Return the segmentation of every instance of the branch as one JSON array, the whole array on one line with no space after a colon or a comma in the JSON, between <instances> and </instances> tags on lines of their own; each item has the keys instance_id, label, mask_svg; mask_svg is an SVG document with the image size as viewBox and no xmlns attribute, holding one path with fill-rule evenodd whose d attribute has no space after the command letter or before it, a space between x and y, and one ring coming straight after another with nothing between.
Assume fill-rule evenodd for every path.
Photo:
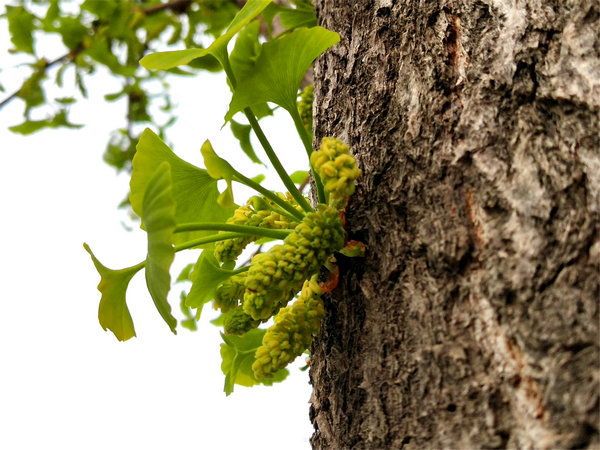
<instances>
[{"instance_id":1,"label":"branch","mask_svg":"<svg viewBox=\"0 0 600 450\"><path fill-rule=\"evenodd\" d=\"M138 11L148 16L158 13L165 10L170 10L177 14L184 14L194 0L172 0L172 1L144 8L139 8ZM79 46L63 55L51 61L46 63L42 70L46 70L58 64L67 60L71 62L84 50L84 46ZM1 109L19 95L21 88L20 88L0 102L0 109Z\"/></svg>"},{"instance_id":2,"label":"branch","mask_svg":"<svg viewBox=\"0 0 600 450\"><path fill-rule=\"evenodd\" d=\"M145 8L138 9L138 10L146 15L150 15L166 10L171 10L176 13L180 14L184 13L191 4L192 4L193 0L172 0L172 1L155 5Z\"/></svg>"},{"instance_id":3,"label":"branch","mask_svg":"<svg viewBox=\"0 0 600 450\"><path fill-rule=\"evenodd\" d=\"M65 61L65 60L70 59L71 61L84 49L80 46L72 50L65 54L49 62L46 62L44 66L39 70L45 71L53 66ZM16 91L3 100L0 104L0 109L11 101L16 98L21 90L21 88Z\"/></svg>"}]
</instances>

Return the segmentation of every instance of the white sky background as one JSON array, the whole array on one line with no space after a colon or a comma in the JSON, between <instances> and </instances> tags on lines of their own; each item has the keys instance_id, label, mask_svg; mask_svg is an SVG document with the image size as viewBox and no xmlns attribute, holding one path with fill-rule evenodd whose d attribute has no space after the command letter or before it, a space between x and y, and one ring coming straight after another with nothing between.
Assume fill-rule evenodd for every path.
<instances>
[{"instance_id":1,"label":"white sky background","mask_svg":"<svg viewBox=\"0 0 600 450\"><path fill-rule=\"evenodd\" d=\"M0 284L0 449L119 449L190 448L306 449L312 430L308 417L310 390L307 373L297 369L304 364L303 357L296 361L287 380L272 387L237 388L229 398L223 394L219 329L207 322L215 315L207 304L197 333L179 327L178 336L172 334L155 309L140 273L133 279L127 297L138 337L122 343L99 326L97 315L100 293L95 289L100 279L81 243L87 242L104 265L116 269L134 264L145 258L145 232L124 230L127 214L116 208L127 192L128 175L119 175L101 160L110 132L125 125L125 102L106 103L102 95L118 91L121 87L102 72L87 81L89 98L71 106L71 121L87 125L79 130L44 130L28 137L10 133L6 127L21 123L23 104L18 99L0 110ZM200 145L208 137L219 155L227 157L238 170L247 169L252 176L266 171L248 161L226 129L220 130L230 95L222 74L172 79L172 97L178 105L179 120L167 133L177 155L201 166ZM260 122L289 171L307 168L306 155L287 115L282 114ZM0 71L0 79L6 90L0 100L18 88L27 69ZM15 58L8 55L9 40L5 21L0 21L0 67L11 66ZM65 72L65 91L48 90L48 96L66 96L75 91L73 71ZM42 55L59 56L64 50L51 42L39 43ZM185 263L195 261L195 253L178 255L172 278ZM178 306L180 289L177 285L169 295L175 316L181 319ZM258 143L253 143L260 157L266 161ZM237 203L243 203L247 196L236 196ZM279 189L279 183L266 186Z\"/></svg>"}]
</instances>

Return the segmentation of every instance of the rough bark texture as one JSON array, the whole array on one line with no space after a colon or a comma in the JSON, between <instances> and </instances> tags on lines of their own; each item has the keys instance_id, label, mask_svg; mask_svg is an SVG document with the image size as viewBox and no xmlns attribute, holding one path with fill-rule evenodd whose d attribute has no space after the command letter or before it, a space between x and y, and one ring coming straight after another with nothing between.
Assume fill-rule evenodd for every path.
<instances>
[{"instance_id":1,"label":"rough bark texture","mask_svg":"<svg viewBox=\"0 0 600 450\"><path fill-rule=\"evenodd\" d=\"M314 388L310 415L316 430L311 442L315 448L543 448L599 446L599 363L600 165L598 126L600 104L599 5L597 1L488 0L484 1L425 1L369 0L346 2L314 0L321 25L340 33L342 41L319 60L315 69L315 143L328 134L347 141L364 172L347 212L350 237L368 244L368 256L361 261L340 258L341 284L327 300L327 319L312 348L311 378Z\"/></svg>"}]
</instances>

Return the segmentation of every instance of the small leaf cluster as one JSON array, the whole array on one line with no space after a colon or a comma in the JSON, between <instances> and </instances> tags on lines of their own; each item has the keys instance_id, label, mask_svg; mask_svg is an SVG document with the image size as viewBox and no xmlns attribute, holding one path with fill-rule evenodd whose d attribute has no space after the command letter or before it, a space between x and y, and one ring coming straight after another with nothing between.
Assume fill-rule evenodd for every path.
<instances>
[{"instance_id":1,"label":"small leaf cluster","mask_svg":"<svg viewBox=\"0 0 600 450\"><path fill-rule=\"evenodd\" d=\"M233 93L225 121L244 119L261 144L267 157L288 190L285 194L266 189L258 181L243 174L218 155L208 140L201 147L205 170L179 158L158 135L148 129L141 134L132 163L130 204L147 236L147 253L144 261L125 269L113 270L100 263L89 247L84 245L101 277L100 290L99 320L102 327L113 332L119 340L127 340L136 334L126 300L127 287L133 276L143 268L149 293L159 314L175 334L177 322L168 300L171 283L170 267L176 254L189 248L202 250L194 265L187 267L177 280L191 280L191 288L180 297L186 328L193 330L205 304L211 302L222 314L214 323L224 328L221 352L226 394L230 394L235 384L249 386L260 383L269 385L288 376L285 366L306 349L319 329L324 310L316 277L322 266L331 267L330 260L335 252L342 251L346 243L341 211L360 173L346 147L337 141L325 140L320 150L313 153L311 131L299 113L297 99L302 78L316 57L340 40L337 34L317 26L309 2L299 1L289 10L271 4L271 0L249 0L208 48L193 48L149 54L140 63L149 70L170 70L208 56L215 58L226 74ZM314 208L296 184L308 173L301 171L290 176L283 168L277 154L259 124L261 113L269 104L274 103L289 113L307 153L318 194L318 204ZM257 39L260 13L268 17L280 13L291 28L263 43ZM282 241L264 251L259 246L252 258L245 262L238 261L245 248L255 241L265 242ZM234 184L243 184L258 193L241 206L235 203ZM258 327L271 318L276 322L267 331ZM219 192L217 180L225 180L226 188ZM227 45L235 36L236 40L232 51ZM287 307L301 289L300 298Z\"/></svg>"}]
</instances>

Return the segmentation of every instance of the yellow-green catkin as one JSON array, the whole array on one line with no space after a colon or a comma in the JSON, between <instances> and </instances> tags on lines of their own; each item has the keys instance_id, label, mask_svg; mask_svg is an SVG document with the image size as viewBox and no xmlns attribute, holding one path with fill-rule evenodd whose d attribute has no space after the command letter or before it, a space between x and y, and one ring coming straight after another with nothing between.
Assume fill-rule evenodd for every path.
<instances>
[{"instance_id":1,"label":"yellow-green catkin","mask_svg":"<svg viewBox=\"0 0 600 450\"><path fill-rule=\"evenodd\" d=\"M361 172L356 166L356 162L353 156L349 154L349 147L340 140L332 137L324 137L319 150L312 153L310 159L311 164L313 168L319 175L323 183L325 192L328 197L328 204L338 209L342 209L346 206L347 200L354 192L355 186L355 180L360 176Z\"/></svg>"},{"instance_id":2,"label":"yellow-green catkin","mask_svg":"<svg viewBox=\"0 0 600 450\"><path fill-rule=\"evenodd\" d=\"M235 210L233 216L227 220L227 224L254 226L272 229L292 229L299 223L292 221L286 217L268 208L268 201L259 197L252 197L245 206L240 207ZM221 263L235 261L247 245L259 238L258 236L246 236L237 238L220 241L215 244L214 256Z\"/></svg>"},{"instance_id":3,"label":"yellow-green catkin","mask_svg":"<svg viewBox=\"0 0 600 450\"><path fill-rule=\"evenodd\" d=\"M306 129L312 132L313 112L314 86L314 83L305 87L302 91L300 95L300 100L298 103L298 108L299 114Z\"/></svg>"},{"instance_id":4,"label":"yellow-green catkin","mask_svg":"<svg viewBox=\"0 0 600 450\"><path fill-rule=\"evenodd\" d=\"M279 308L286 305L300 289L304 281L318 271L332 253L342 248L344 244L344 230L337 210L326 205L321 204L316 212L308 213L303 220L285 240L282 245L276 245L267 252L256 255L252 260L245 282L246 288L243 301L244 311L255 320L263 320L267 319L277 312Z\"/></svg>"},{"instance_id":5,"label":"yellow-green catkin","mask_svg":"<svg viewBox=\"0 0 600 450\"><path fill-rule=\"evenodd\" d=\"M216 290L213 305L215 309L220 309L222 313L226 313L239 305L239 301L242 300L244 294L245 288L244 284L247 273L243 272L224 281Z\"/></svg>"},{"instance_id":6,"label":"yellow-green catkin","mask_svg":"<svg viewBox=\"0 0 600 450\"><path fill-rule=\"evenodd\" d=\"M264 335L261 347L257 349L252 367L255 377L259 379L272 376L276 372L285 367L309 347L313 337L319 332L321 322L325 315L323 302L320 296L322 292L315 279L305 281L300 296L294 304L281 309L274 318L274 325L270 327Z\"/></svg>"},{"instance_id":7,"label":"yellow-green catkin","mask_svg":"<svg viewBox=\"0 0 600 450\"><path fill-rule=\"evenodd\" d=\"M242 307L240 306L231 311L231 313L227 316L225 320L224 327L226 334L242 335L252 329L256 328L262 322L259 320L255 320L244 312Z\"/></svg>"}]
</instances>

